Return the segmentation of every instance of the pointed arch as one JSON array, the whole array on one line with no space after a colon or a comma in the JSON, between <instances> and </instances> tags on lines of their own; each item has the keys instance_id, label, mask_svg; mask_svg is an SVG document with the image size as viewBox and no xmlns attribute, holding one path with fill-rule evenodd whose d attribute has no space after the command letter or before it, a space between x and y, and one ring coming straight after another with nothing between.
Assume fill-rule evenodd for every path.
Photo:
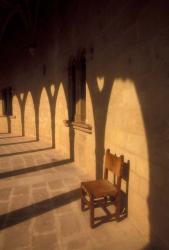
<instances>
[{"instance_id":1,"label":"pointed arch","mask_svg":"<svg viewBox=\"0 0 169 250\"><path fill-rule=\"evenodd\" d=\"M11 133L15 135L22 135L22 124L21 113L21 109L19 101L17 95L14 95L12 99L13 114L14 118L15 119L11 119Z\"/></svg>"},{"instance_id":2,"label":"pointed arch","mask_svg":"<svg viewBox=\"0 0 169 250\"><path fill-rule=\"evenodd\" d=\"M70 157L70 141L69 132L69 128L64 125L64 120L68 120L68 106L65 91L63 84L64 83L60 83L57 95L56 103L56 107L55 109L56 113L55 118L55 135L56 149L60 151L66 155L68 157Z\"/></svg>"},{"instance_id":3,"label":"pointed arch","mask_svg":"<svg viewBox=\"0 0 169 250\"><path fill-rule=\"evenodd\" d=\"M40 98L39 113L39 139L42 141L46 141L44 142L50 143L52 142L52 138L51 121L51 111L50 107L49 100L46 89L44 88L43 87Z\"/></svg>"},{"instance_id":4,"label":"pointed arch","mask_svg":"<svg viewBox=\"0 0 169 250\"><path fill-rule=\"evenodd\" d=\"M36 136L35 118L35 108L32 95L30 91L29 91L27 95L26 101L25 104L25 115L24 113L25 117L24 121L25 123L25 136L32 137L30 138L35 138Z\"/></svg>"},{"instance_id":5,"label":"pointed arch","mask_svg":"<svg viewBox=\"0 0 169 250\"><path fill-rule=\"evenodd\" d=\"M130 179L129 186L130 184L129 201L129 209L130 213L134 219L136 224L139 223L140 227L145 234L149 235L150 233L149 221L148 206L147 200L149 196L149 185L150 179L149 174L150 170L148 146L146 130L145 123L139 96L136 88L136 84L130 79L116 78L113 83L108 108L106 125L105 134L105 149L110 148L111 150L119 155L124 155L126 160L130 160ZM142 213L144 213L144 221L142 218ZM139 187L139 182L141 187Z\"/></svg>"}]
</instances>

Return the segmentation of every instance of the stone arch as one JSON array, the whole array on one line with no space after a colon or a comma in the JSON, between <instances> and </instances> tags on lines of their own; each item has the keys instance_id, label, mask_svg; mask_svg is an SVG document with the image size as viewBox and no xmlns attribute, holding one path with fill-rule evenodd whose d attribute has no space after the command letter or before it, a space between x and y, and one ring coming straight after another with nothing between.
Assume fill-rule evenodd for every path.
<instances>
[{"instance_id":1,"label":"stone arch","mask_svg":"<svg viewBox=\"0 0 169 250\"><path fill-rule=\"evenodd\" d=\"M25 136L32 137L30 138L34 138L36 137L36 133L35 118L35 108L31 92L29 91L27 95L26 101L25 104L25 115L24 113L25 117L24 121L25 123Z\"/></svg>"},{"instance_id":2,"label":"stone arch","mask_svg":"<svg viewBox=\"0 0 169 250\"><path fill-rule=\"evenodd\" d=\"M141 229L145 236L150 234L149 215L149 206L147 202L149 195L149 185L150 179L149 175L150 169L148 144L144 118L140 101L134 81L128 79L116 78L113 83L108 106L107 112L107 116L105 132L105 138L104 149L109 148L115 153L119 155L124 155L126 160L130 160L130 179L129 183L130 187L129 196L129 210L135 225L139 224L139 228ZM143 218L143 213L144 215L144 221Z\"/></svg>"},{"instance_id":3,"label":"stone arch","mask_svg":"<svg viewBox=\"0 0 169 250\"><path fill-rule=\"evenodd\" d=\"M46 89L43 87L40 98L39 113L39 138L40 140L51 144L52 140L51 120L51 111L50 107L49 100Z\"/></svg>"},{"instance_id":4,"label":"stone arch","mask_svg":"<svg viewBox=\"0 0 169 250\"><path fill-rule=\"evenodd\" d=\"M57 94L56 102L55 115L55 136L56 148L57 150L62 152L63 153L68 157L70 157L70 143L69 132L69 128L64 125L64 120L68 120L68 106L65 91L63 84L64 83L60 83L59 88Z\"/></svg>"},{"instance_id":5,"label":"stone arch","mask_svg":"<svg viewBox=\"0 0 169 250\"><path fill-rule=\"evenodd\" d=\"M12 120L11 118L11 133L15 135L22 135L22 124L21 113L21 109L19 101L17 95L14 95L12 99L13 115L14 116Z\"/></svg>"}]
</instances>

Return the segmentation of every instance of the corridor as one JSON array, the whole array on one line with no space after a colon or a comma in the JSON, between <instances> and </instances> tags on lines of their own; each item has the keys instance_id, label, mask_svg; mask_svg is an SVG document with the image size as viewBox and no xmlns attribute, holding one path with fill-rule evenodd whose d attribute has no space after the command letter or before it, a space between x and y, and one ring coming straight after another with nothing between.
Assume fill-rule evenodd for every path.
<instances>
[{"instance_id":1,"label":"corridor","mask_svg":"<svg viewBox=\"0 0 169 250\"><path fill-rule=\"evenodd\" d=\"M29 138L7 134L1 134L0 137L0 250L28 250L32 249L39 250L65 250L83 249L90 250L94 249L107 250L111 249L122 250L126 249L133 250L140 250L144 248L146 244L145 239L142 239L140 233L134 226L129 218L119 223L115 222L106 223L99 226L94 229L90 229L89 224L89 211L81 212L80 205L80 181L90 179L83 170L74 166L70 159L66 159L61 153L53 149L49 145L38 142ZM99 215L102 211L96 211Z\"/></svg>"}]
</instances>

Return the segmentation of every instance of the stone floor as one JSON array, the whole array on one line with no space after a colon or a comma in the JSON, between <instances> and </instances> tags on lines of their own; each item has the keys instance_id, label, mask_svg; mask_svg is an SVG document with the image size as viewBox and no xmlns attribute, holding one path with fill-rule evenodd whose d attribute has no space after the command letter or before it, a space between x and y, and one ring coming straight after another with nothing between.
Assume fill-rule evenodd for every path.
<instances>
[{"instance_id":1,"label":"stone floor","mask_svg":"<svg viewBox=\"0 0 169 250\"><path fill-rule=\"evenodd\" d=\"M0 137L0 250L26 250L30 249L43 250L69 250L80 249L93 250L91 249L106 250L112 249L119 250L138 250L143 249L145 244L140 234L129 219L126 219L120 223L114 222L105 223L91 230L89 226L89 211L81 212L80 207L80 196L79 187L82 180L91 179L82 170L74 166L74 164L48 145L43 144L24 137L12 136L8 134L1 134Z\"/></svg>"}]
</instances>

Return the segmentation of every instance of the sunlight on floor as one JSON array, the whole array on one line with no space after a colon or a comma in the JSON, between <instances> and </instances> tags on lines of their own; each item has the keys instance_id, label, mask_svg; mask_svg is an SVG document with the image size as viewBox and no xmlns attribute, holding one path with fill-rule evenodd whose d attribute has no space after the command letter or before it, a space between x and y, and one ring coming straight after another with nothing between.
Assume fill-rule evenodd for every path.
<instances>
[{"instance_id":1,"label":"sunlight on floor","mask_svg":"<svg viewBox=\"0 0 169 250\"><path fill-rule=\"evenodd\" d=\"M89 211L81 212L80 207L80 194L79 189L81 181L91 179L68 159L65 159L62 154L53 149L51 149L45 144L31 140L25 137L13 137L8 134L4 134L0 136L1 157L0 155L0 226L1 230L0 235L0 249L7 250L36 249L88 249L112 249L113 244L117 249L141 249L145 243L137 230L128 219L120 223L113 222L104 224L95 229L90 229L89 222Z\"/></svg>"}]
</instances>

